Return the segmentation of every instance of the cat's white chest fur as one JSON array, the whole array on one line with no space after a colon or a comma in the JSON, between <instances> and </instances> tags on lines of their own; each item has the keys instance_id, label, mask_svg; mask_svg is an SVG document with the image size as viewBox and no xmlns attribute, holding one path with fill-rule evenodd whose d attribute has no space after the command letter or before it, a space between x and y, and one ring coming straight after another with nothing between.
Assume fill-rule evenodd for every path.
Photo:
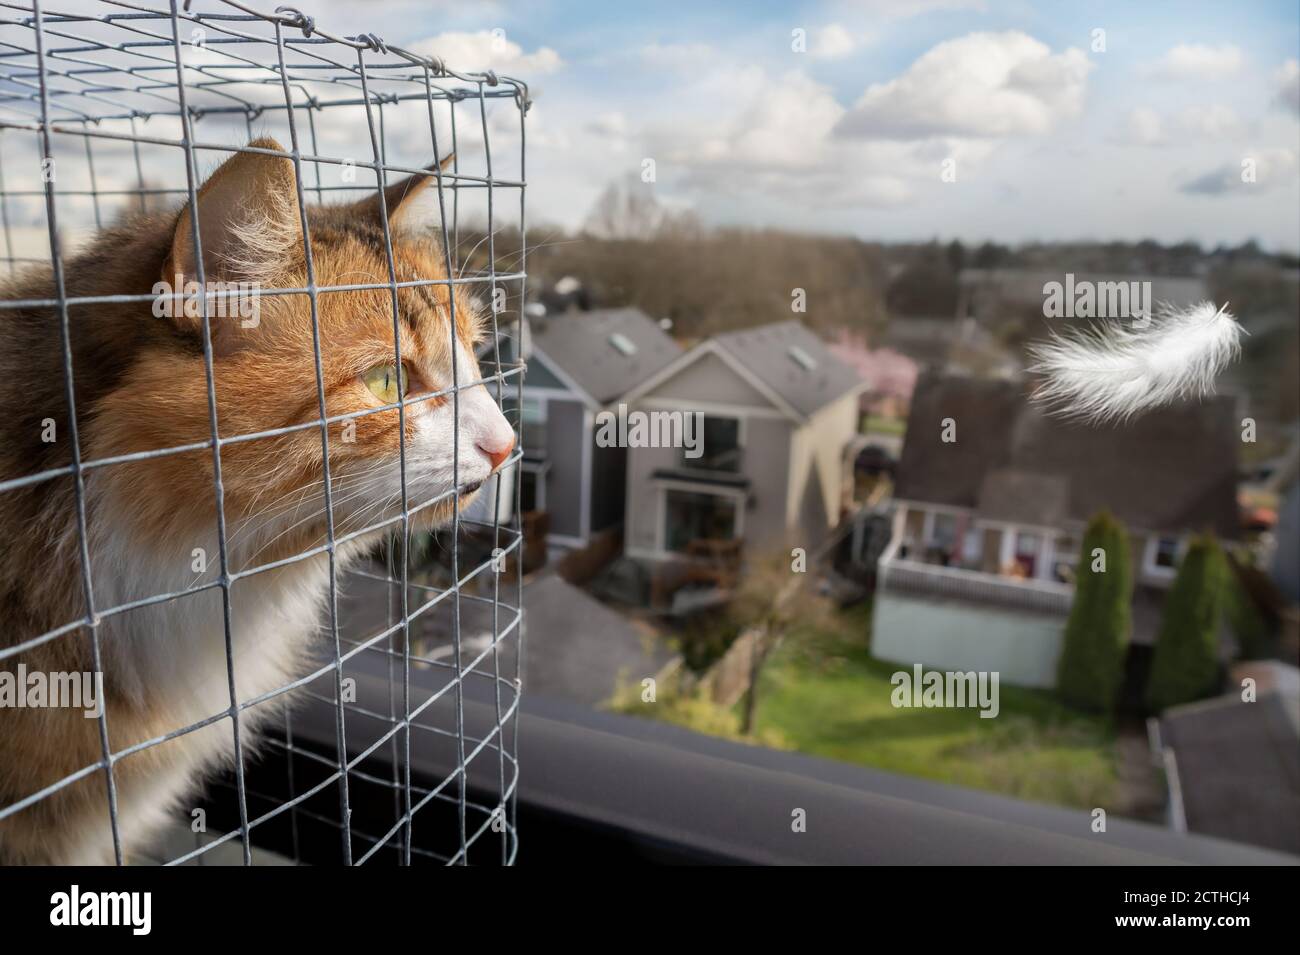
<instances>
[{"instance_id":1,"label":"cat's white chest fur","mask_svg":"<svg viewBox=\"0 0 1300 955\"><path fill-rule=\"evenodd\" d=\"M230 710L230 659L239 711L241 741L252 744L254 730L282 712L287 699L280 693L252 706L242 706L292 682L310 670L313 659L311 640L328 622L329 561L324 553L235 581L230 592L230 655L227 651L225 607L220 586L104 618L99 628L106 690L147 704L152 732L171 733ZM232 720L222 719L162 744L166 768L133 786L127 783L119 792L119 825L125 845L145 844L177 809L190 813L181 800L196 793L205 773L228 763L235 752ZM195 549L177 542L163 548L134 541L129 530L95 535L108 546L91 553L96 605L102 608L216 582L220 567L211 566L195 574ZM116 751L141 741L114 734L111 708L108 713L110 741ZM338 551L339 571L364 548L357 542ZM215 539L202 548L210 564L218 564ZM97 851L111 851L111 844L96 838Z\"/></svg>"}]
</instances>

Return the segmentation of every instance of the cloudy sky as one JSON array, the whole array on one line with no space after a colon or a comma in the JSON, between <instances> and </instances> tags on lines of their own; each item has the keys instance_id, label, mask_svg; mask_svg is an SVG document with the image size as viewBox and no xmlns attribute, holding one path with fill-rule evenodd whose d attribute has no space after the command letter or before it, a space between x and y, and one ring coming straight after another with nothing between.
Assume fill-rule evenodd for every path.
<instances>
[{"instance_id":1,"label":"cloudy sky","mask_svg":"<svg viewBox=\"0 0 1300 955\"><path fill-rule=\"evenodd\" d=\"M1235 243L1254 237L1270 248L1300 249L1300 15L1294 2L1089 4L987 0L831 0L809 3L431 2L367 4L366 27L390 40L441 53L453 67L497 69L530 81L537 101L530 123L530 216L568 225L580 223L603 184L655 159L659 199L695 208L707 221L851 233L865 237L1023 240L1066 238L1196 240ZM323 15L338 31L352 32L357 4L330 1ZM1255 182L1242 182L1243 161L1253 168Z\"/></svg>"},{"instance_id":2,"label":"cloudy sky","mask_svg":"<svg viewBox=\"0 0 1300 955\"><path fill-rule=\"evenodd\" d=\"M371 31L393 44L440 55L455 69L492 70L528 81L536 99L529 120L529 219L576 227L606 183L639 174L647 158L655 163L654 196L666 205L693 209L708 223L772 226L884 239L1155 239L1237 244L1253 237L1268 248L1300 251L1300 15L1295 0L1078 4L1033 0L748 0L744 3L582 0L303 0L323 28L342 36ZM411 138L416 163L427 153L427 126L413 113L391 123L390 136ZM323 145L341 152L369 145L338 123ZM495 103L492 124L508 131L513 107ZM189 50L186 57L201 63L205 51ZM244 136L242 120L229 136Z\"/></svg>"}]
</instances>

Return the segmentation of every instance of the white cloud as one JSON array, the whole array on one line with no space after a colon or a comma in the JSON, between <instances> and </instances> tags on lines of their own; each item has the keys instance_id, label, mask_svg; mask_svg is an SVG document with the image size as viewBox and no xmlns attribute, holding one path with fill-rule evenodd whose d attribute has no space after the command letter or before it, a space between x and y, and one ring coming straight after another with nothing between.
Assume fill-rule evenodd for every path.
<instances>
[{"instance_id":1,"label":"white cloud","mask_svg":"<svg viewBox=\"0 0 1300 955\"><path fill-rule=\"evenodd\" d=\"M1297 171L1297 155L1295 151L1285 148L1267 150L1247 156L1237 163L1227 163L1183 185L1179 190L1185 194L1212 196L1234 195L1240 197L1295 184ZM1243 180L1246 160L1252 162L1254 181Z\"/></svg>"},{"instance_id":2,"label":"white cloud","mask_svg":"<svg viewBox=\"0 0 1300 955\"><path fill-rule=\"evenodd\" d=\"M584 125L583 130L594 138L599 144L613 153L624 153L631 143L630 134L631 128L625 115L618 110L599 115Z\"/></svg>"},{"instance_id":3,"label":"white cloud","mask_svg":"<svg viewBox=\"0 0 1300 955\"><path fill-rule=\"evenodd\" d=\"M764 207L786 206L804 209L851 206L875 207L896 205L911 198L908 177L917 175L923 164L913 156L913 144L864 144L833 139L832 131L846 111L829 88L797 70L775 75L753 65L717 70L678 92L677 101L706 103L708 108L691 115L676 108L649 122L643 137L646 154L657 158L659 181L667 192L706 206L761 197Z\"/></svg>"},{"instance_id":4,"label":"white cloud","mask_svg":"<svg viewBox=\"0 0 1300 955\"><path fill-rule=\"evenodd\" d=\"M548 47L540 47L532 53L525 53L520 45L512 41L502 32L483 30L475 32L447 32L410 44L409 48L414 52L439 56L452 70L467 71L480 71L491 70L516 76L525 80L541 75L555 72L564 65L559 53Z\"/></svg>"},{"instance_id":5,"label":"white cloud","mask_svg":"<svg viewBox=\"0 0 1300 955\"><path fill-rule=\"evenodd\" d=\"M857 0L856 6L872 16L888 19L906 19L937 11L969 9L983 12L987 8L984 0Z\"/></svg>"},{"instance_id":6,"label":"white cloud","mask_svg":"<svg viewBox=\"0 0 1300 955\"><path fill-rule=\"evenodd\" d=\"M1081 108L1088 63L1079 51L1055 52L1024 34L974 35L937 47L888 87L889 98L864 97L878 110L917 111L907 135L859 137L841 134L847 119L862 111L862 105L851 110L837 98L834 88L797 69L778 73L752 63L741 65L710 52L707 65L673 82L671 98L658 93L642 109L621 104L617 115L598 113L581 121L589 135L580 163L593 169L621 154L655 158L660 194L729 216L753 203L756 215L809 225L828 213L839 215L852 208L886 209L916 203L944 188L941 176L946 160L956 159L960 177L979 177L991 154L1002 147L998 135L1046 130ZM653 46L639 51L662 60L680 60L686 50ZM952 113L940 112L943 98L957 96Z\"/></svg>"},{"instance_id":7,"label":"white cloud","mask_svg":"<svg viewBox=\"0 0 1300 955\"><path fill-rule=\"evenodd\" d=\"M741 163L754 167L797 169L816 165L819 144L825 142L844 111L829 89L795 70L778 77L769 77L759 68L746 68L736 76L739 89L750 91L744 101L737 104L729 119L715 118L708 124L706 135L695 140L684 150L674 150L677 154L692 161Z\"/></svg>"},{"instance_id":8,"label":"white cloud","mask_svg":"<svg viewBox=\"0 0 1300 955\"><path fill-rule=\"evenodd\" d=\"M613 138L626 136L628 129L628 123L623 113L615 111L600 115L586 125L586 129L590 132L603 136Z\"/></svg>"},{"instance_id":9,"label":"white cloud","mask_svg":"<svg viewBox=\"0 0 1300 955\"><path fill-rule=\"evenodd\" d=\"M1122 144L1146 146L1191 146L1208 142L1238 139L1246 133L1246 127L1231 108L1218 104L1198 104L1186 108L1173 117L1165 117L1148 107L1135 107L1126 114L1119 140Z\"/></svg>"},{"instance_id":10,"label":"white cloud","mask_svg":"<svg viewBox=\"0 0 1300 955\"><path fill-rule=\"evenodd\" d=\"M888 140L859 141L833 135L846 110L830 88L798 70L775 75L756 66L718 70L678 93L677 101L707 103L709 108L691 117L677 110L661 115L658 124L651 123L644 138L645 154L657 158L659 182L667 194L678 194L705 208L755 202L756 209L782 209L791 220L808 224L814 209L820 215L852 208L890 208L913 202L921 193L939 188L943 161L954 157L963 171L974 170L997 146L989 140L935 137L914 141Z\"/></svg>"},{"instance_id":11,"label":"white cloud","mask_svg":"<svg viewBox=\"0 0 1300 955\"><path fill-rule=\"evenodd\" d=\"M816 59L832 60L847 56L857 47L858 41L850 31L838 24L831 24L816 30L813 34L809 53Z\"/></svg>"},{"instance_id":12,"label":"white cloud","mask_svg":"<svg viewBox=\"0 0 1300 955\"><path fill-rule=\"evenodd\" d=\"M651 67L684 70L701 68L715 59L718 53L707 43L689 43L667 44L652 43L641 48L639 54L644 64Z\"/></svg>"},{"instance_id":13,"label":"white cloud","mask_svg":"<svg viewBox=\"0 0 1300 955\"><path fill-rule=\"evenodd\" d=\"M896 79L869 87L840 125L840 135L914 139L937 135L990 137L1047 132L1061 119L1076 115L1082 110L1087 76L1093 65L1082 51L1073 48L1054 55L1048 46L1021 32L974 33L933 47Z\"/></svg>"},{"instance_id":14,"label":"white cloud","mask_svg":"<svg viewBox=\"0 0 1300 955\"><path fill-rule=\"evenodd\" d=\"M1283 64L1274 74L1274 81L1276 85L1275 101L1279 106L1300 117L1300 60L1290 59Z\"/></svg>"},{"instance_id":15,"label":"white cloud","mask_svg":"<svg viewBox=\"0 0 1300 955\"><path fill-rule=\"evenodd\" d=\"M1137 107L1129 111L1125 121L1123 140L1130 143L1147 146L1164 144L1167 140L1163 121L1156 111L1147 107Z\"/></svg>"},{"instance_id":16,"label":"white cloud","mask_svg":"<svg viewBox=\"0 0 1300 955\"><path fill-rule=\"evenodd\" d=\"M1149 75L1166 79L1220 79L1234 74L1241 68L1243 61L1241 50L1234 45L1226 44L1217 47L1201 44L1180 44L1170 49L1158 60L1146 68L1145 72Z\"/></svg>"},{"instance_id":17,"label":"white cloud","mask_svg":"<svg viewBox=\"0 0 1300 955\"><path fill-rule=\"evenodd\" d=\"M1179 115L1179 123L1183 130L1191 137L1213 140L1229 139L1241 135L1244 130L1243 124L1228 106L1208 104L1189 107Z\"/></svg>"}]
</instances>

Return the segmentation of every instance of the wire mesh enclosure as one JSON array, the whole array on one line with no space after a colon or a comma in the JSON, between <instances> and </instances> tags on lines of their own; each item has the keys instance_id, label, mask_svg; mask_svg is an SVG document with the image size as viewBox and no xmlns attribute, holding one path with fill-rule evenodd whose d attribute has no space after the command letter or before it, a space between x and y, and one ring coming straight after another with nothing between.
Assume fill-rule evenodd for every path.
<instances>
[{"instance_id":1,"label":"wire mesh enclosure","mask_svg":"<svg viewBox=\"0 0 1300 955\"><path fill-rule=\"evenodd\" d=\"M0 35L0 379L0 416L0 661L12 692L0 715L0 862L507 863L514 861L522 585L516 467L524 285L525 84L489 73L455 72L431 52L395 48L372 34L336 36L293 7L262 13L234 1L5 3ZM87 688L76 710L52 691L59 681ZM29 689L40 681L52 692L36 701Z\"/></svg>"}]
</instances>

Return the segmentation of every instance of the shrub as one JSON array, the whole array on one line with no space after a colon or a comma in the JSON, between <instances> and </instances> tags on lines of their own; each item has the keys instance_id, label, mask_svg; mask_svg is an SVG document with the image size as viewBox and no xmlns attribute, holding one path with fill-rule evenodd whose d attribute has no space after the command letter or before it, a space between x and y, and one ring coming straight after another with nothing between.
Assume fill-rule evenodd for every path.
<instances>
[{"instance_id":1,"label":"shrub","mask_svg":"<svg viewBox=\"0 0 1300 955\"><path fill-rule=\"evenodd\" d=\"M705 688L698 686L684 688L679 680L669 679L659 687L656 702L647 702L642 699L642 687L640 683L629 683L621 676L615 692L605 706L612 711L638 717L655 719L685 727L700 733L745 742L754 743L775 749L788 749L793 748L779 729L765 729L756 734L742 732L741 723L742 718L736 707L725 707L713 702Z\"/></svg>"},{"instance_id":2,"label":"shrub","mask_svg":"<svg viewBox=\"0 0 1300 955\"><path fill-rule=\"evenodd\" d=\"M1228 564L1213 536L1207 535L1194 539L1181 563L1166 602L1160 630L1157 639L1147 691L1147 703L1155 710L1200 699L1214 692L1219 672L1218 650L1220 629L1228 594Z\"/></svg>"},{"instance_id":3,"label":"shrub","mask_svg":"<svg viewBox=\"0 0 1300 955\"><path fill-rule=\"evenodd\" d=\"M687 669L693 674L702 675L723 657L741 632L741 626L723 609L712 609L697 612L687 617L673 636Z\"/></svg>"},{"instance_id":4,"label":"shrub","mask_svg":"<svg viewBox=\"0 0 1300 955\"><path fill-rule=\"evenodd\" d=\"M1123 678L1125 657L1131 625L1131 581L1128 537L1122 524L1105 511L1091 519L1085 533L1076 570L1076 591L1066 628L1062 653L1058 665L1058 693L1066 703L1087 711L1106 713L1113 709ZM1104 555L1104 565L1092 557L1098 548Z\"/></svg>"},{"instance_id":5,"label":"shrub","mask_svg":"<svg viewBox=\"0 0 1300 955\"><path fill-rule=\"evenodd\" d=\"M1230 556L1228 560L1230 570L1225 611L1226 619L1237 640L1240 659L1248 660L1267 659L1273 657L1277 650L1274 626L1254 598L1251 581L1260 577L1260 571L1251 565L1244 565Z\"/></svg>"}]
</instances>

